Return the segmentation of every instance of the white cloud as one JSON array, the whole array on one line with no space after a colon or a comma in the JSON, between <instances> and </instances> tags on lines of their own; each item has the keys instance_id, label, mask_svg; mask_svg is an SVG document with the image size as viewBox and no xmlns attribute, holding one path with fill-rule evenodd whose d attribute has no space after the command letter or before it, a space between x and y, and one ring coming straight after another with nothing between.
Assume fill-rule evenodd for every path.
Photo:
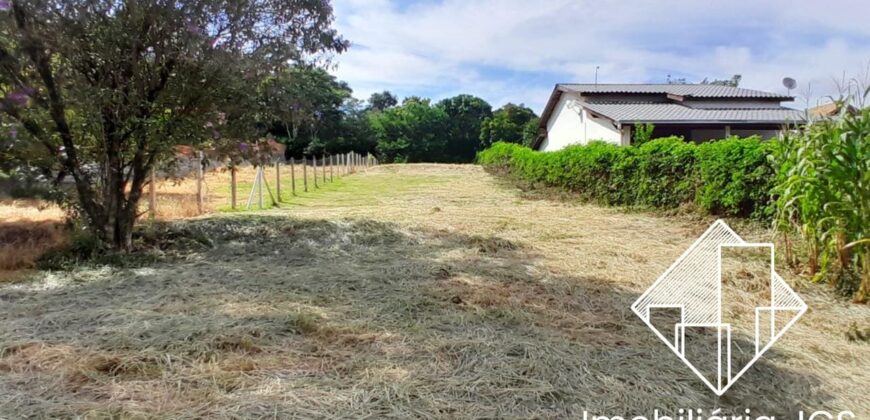
<instances>
[{"instance_id":1,"label":"white cloud","mask_svg":"<svg viewBox=\"0 0 870 420\"><path fill-rule=\"evenodd\" d=\"M525 102L540 111L555 82L590 82L598 65L600 82L662 82L669 73L696 79L742 74L745 87L784 92L780 82L785 75L797 78L801 86L796 93L803 93L810 84L814 98L835 93L834 77L862 72L870 59L870 29L864 18L870 9L863 1L826 2L788 1L759 2L747 0L704 2L690 0L597 2L570 0L530 1L524 0L464 0L416 1L406 4L384 0L336 0L337 28L356 45L338 59L337 76L349 82L361 98L374 91L389 89L405 95L416 94L437 99L459 93L477 94L498 106L508 101Z\"/></svg>"}]
</instances>

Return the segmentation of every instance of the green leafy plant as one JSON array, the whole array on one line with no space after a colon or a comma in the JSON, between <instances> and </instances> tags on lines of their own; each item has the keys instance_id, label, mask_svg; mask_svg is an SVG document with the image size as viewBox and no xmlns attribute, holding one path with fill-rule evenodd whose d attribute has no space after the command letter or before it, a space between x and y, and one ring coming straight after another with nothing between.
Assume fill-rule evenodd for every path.
<instances>
[{"instance_id":1,"label":"green leafy plant","mask_svg":"<svg viewBox=\"0 0 870 420\"><path fill-rule=\"evenodd\" d=\"M601 142L593 142L587 145L570 147L556 152L541 153L518 145L499 143L478 155L479 162L486 166L503 168L527 181L565 189L575 192L585 199L609 205L638 205L659 208L675 208L688 204L712 214L769 218L772 213L770 194L773 184L774 169L768 157L774 144L755 138L735 138L700 144L689 143L676 136L652 140L638 147L624 147Z\"/></svg>"},{"instance_id":2,"label":"green leafy plant","mask_svg":"<svg viewBox=\"0 0 870 420\"><path fill-rule=\"evenodd\" d=\"M639 124L641 123L635 123L634 128L633 145L638 146L644 144L648 142L652 139L653 132L655 128L653 124L649 123Z\"/></svg>"},{"instance_id":3,"label":"green leafy plant","mask_svg":"<svg viewBox=\"0 0 870 420\"><path fill-rule=\"evenodd\" d=\"M870 107L857 112L845 114L836 118L817 121L803 129L788 133L775 151L775 159L778 164L776 192L777 196L775 226L790 247L792 236L800 236L806 244L807 250L806 270L817 281L827 281L841 290L854 293L855 302L866 302L870 293ZM796 262L794 257L790 256L791 262Z\"/></svg>"}]
</instances>

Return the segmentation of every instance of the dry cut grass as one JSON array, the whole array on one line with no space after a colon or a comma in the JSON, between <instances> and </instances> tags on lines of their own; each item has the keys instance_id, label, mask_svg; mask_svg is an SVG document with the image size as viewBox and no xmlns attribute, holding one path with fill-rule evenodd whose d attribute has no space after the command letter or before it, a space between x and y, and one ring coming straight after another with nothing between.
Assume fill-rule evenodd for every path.
<instances>
[{"instance_id":1,"label":"dry cut grass","mask_svg":"<svg viewBox=\"0 0 870 420\"><path fill-rule=\"evenodd\" d=\"M39 257L52 250L62 246L69 241L68 235L61 227L65 214L57 205L36 199L21 199L1 198L0 203L0 281L18 279L24 274L17 271L32 269ZM230 173L224 169L217 169L206 172L204 180L205 201L201 211L196 199L197 185L195 178L189 177L178 179L159 179L156 185L156 218L163 221L193 218L218 211L230 209ZM255 174L255 167L243 167L238 170L237 208L244 208ZM282 167L281 180L284 187L282 198L290 200L293 196L290 190L291 180L290 167ZM273 191L276 187L276 175L274 166L266 169L266 175ZM303 195L303 169L298 165L294 168L298 179L298 194ZM141 204L142 217L147 219L149 206L146 186L146 195ZM313 178L309 178L311 192L315 191ZM266 204L269 208L272 204L267 194ZM313 177L313 170L309 167L309 177ZM319 173L322 186L322 169Z\"/></svg>"},{"instance_id":2,"label":"dry cut grass","mask_svg":"<svg viewBox=\"0 0 870 420\"><path fill-rule=\"evenodd\" d=\"M551 418L582 417L583 409L612 416L652 415L654 409L674 415L679 408L723 408L723 413L742 414L748 407L754 414L793 418L798 410L853 410L859 419L870 415L870 401L862 384L870 383L870 373L862 361L870 360L870 345L849 335L853 325L867 325L870 308L848 304L824 288L782 274L810 304L810 312L722 398L717 398L630 312L630 304L705 230L710 220L674 219L566 202L527 199L472 165L383 166L257 214L225 215L153 226L157 239L184 235L209 238L184 256L134 269L87 267L64 273L39 273L31 282L2 287L0 297L0 417L323 418ZM763 230L743 235L747 240L765 240ZM761 262L748 260L748 271Z\"/></svg>"},{"instance_id":3,"label":"dry cut grass","mask_svg":"<svg viewBox=\"0 0 870 420\"><path fill-rule=\"evenodd\" d=\"M0 281L16 279L20 277L18 271L33 268L37 259L46 252L64 245L67 239L63 232L61 225L63 214L59 207L36 200L30 199L1 199L0 204Z\"/></svg>"}]
</instances>

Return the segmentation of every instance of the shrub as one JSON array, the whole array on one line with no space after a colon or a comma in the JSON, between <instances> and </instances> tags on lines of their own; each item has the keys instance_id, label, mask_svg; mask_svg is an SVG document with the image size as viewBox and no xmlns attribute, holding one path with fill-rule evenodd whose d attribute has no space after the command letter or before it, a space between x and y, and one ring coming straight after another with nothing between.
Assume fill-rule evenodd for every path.
<instances>
[{"instance_id":1,"label":"shrub","mask_svg":"<svg viewBox=\"0 0 870 420\"><path fill-rule=\"evenodd\" d=\"M723 214L746 215L762 219L769 219L773 213L771 192L775 184L775 168L769 159L777 142L762 142L758 137L742 138L733 137L723 140L698 145L698 164L701 186L698 191L697 203L704 210L713 214Z\"/></svg>"},{"instance_id":2,"label":"shrub","mask_svg":"<svg viewBox=\"0 0 870 420\"><path fill-rule=\"evenodd\" d=\"M584 199L608 205L638 205L659 208L674 208L689 204L711 214L768 218L772 215L770 196L775 172L769 158L774 144L755 138L734 138L697 145L674 137L653 140L636 147L626 147L600 142L574 146L555 152L538 152L515 144L497 143L479 154L478 161L484 166L501 168L528 182L562 188L576 193Z\"/></svg>"},{"instance_id":3,"label":"shrub","mask_svg":"<svg viewBox=\"0 0 870 420\"><path fill-rule=\"evenodd\" d=\"M696 161L696 146L691 143L687 143L678 138L663 138L651 141L637 148L637 169L634 176L634 182L637 186L637 204L663 208L677 207L692 200L694 196L697 172Z\"/></svg>"}]
</instances>

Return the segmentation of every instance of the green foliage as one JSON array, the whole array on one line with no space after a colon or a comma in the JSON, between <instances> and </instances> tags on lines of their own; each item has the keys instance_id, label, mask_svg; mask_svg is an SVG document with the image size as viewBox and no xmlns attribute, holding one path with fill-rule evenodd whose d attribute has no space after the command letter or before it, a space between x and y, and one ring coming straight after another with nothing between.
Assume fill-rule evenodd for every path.
<instances>
[{"instance_id":1,"label":"green foliage","mask_svg":"<svg viewBox=\"0 0 870 420\"><path fill-rule=\"evenodd\" d=\"M652 139L654 128L654 124L648 123L643 124L637 123L634 126L634 134L633 138L632 145L639 146L648 142Z\"/></svg>"},{"instance_id":2,"label":"green foliage","mask_svg":"<svg viewBox=\"0 0 870 420\"><path fill-rule=\"evenodd\" d=\"M167 2L66 0L62 2L34 1L10 1L0 12L0 87L5 135L0 138L2 165L32 167L59 186L64 179L73 180L74 192L59 187L64 203L72 204L98 238L115 248L129 249L143 191L153 167L174 157L175 146L210 147L241 138L257 138L266 112L257 94L265 79L288 64L345 50L349 44L335 32L330 2L293 2L242 0L206 0L199 2Z\"/></svg>"},{"instance_id":3,"label":"green foliage","mask_svg":"<svg viewBox=\"0 0 870 420\"><path fill-rule=\"evenodd\" d=\"M346 83L338 80L324 69L307 65L297 65L281 69L266 79L260 88L260 99L265 106L267 115L274 120L272 133L283 139L287 147L287 156L300 157L304 155L318 155L337 148L332 143L336 141L339 135L343 118L342 106L350 100L352 92Z\"/></svg>"},{"instance_id":4,"label":"green foliage","mask_svg":"<svg viewBox=\"0 0 870 420\"><path fill-rule=\"evenodd\" d=\"M448 116L441 108L432 106L429 99L407 98L401 106L390 108L383 111L369 114L369 121L372 132L377 143L377 150L383 162L415 162L438 161L443 159L444 150L447 143L444 134L447 128Z\"/></svg>"},{"instance_id":5,"label":"green foliage","mask_svg":"<svg viewBox=\"0 0 870 420\"><path fill-rule=\"evenodd\" d=\"M700 175L703 183L698 192L698 204L706 211L715 214L732 214L749 215L761 219L770 219L774 212L771 194L774 187L776 167L770 160L772 155L779 143L774 141L766 142L757 137L743 138L732 137L727 139L702 144L698 149L698 158Z\"/></svg>"},{"instance_id":6,"label":"green foliage","mask_svg":"<svg viewBox=\"0 0 870 420\"><path fill-rule=\"evenodd\" d=\"M788 134L776 151L776 158L780 165L777 172L776 226L785 236L800 235L808 245L808 272L818 280L827 279L842 290L855 290L855 300L864 302L870 295L870 107L834 119L815 122L804 128ZM860 277L853 273L860 272Z\"/></svg>"},{"instance_id":7,"label":"green foliage","mask_svg":"<svg viewBox=\"0 0 870 420\"><path fill-rule=\"evenodd\" d=\"M523 127L522 134L523 139L522 144L527 147L531 147L538 136L540 121L540 117L534 117L527 122Z\"/></svg>"},{"instance_id":8,"label":"green foliage","mask_svg":"<svg viewBox=\"0 0 870 420\"><path fill-rule=\"evenodd\" d=\"M638 147L625 147L599 142L581 146L574 146L555 152L537 152L522 146L505 143L498 143L478 155L479 163L492 167L500 167L527 181L566 189L577 193L585 199L608 205L638 205L659 208L674 208L689 204L712 214L761 217L769 216L769 194L773 170L767 157L772 145L755 138L740 139L736 138L701 144L688 143L679 138L663 138L651 141Z\"/></svg>"},{"instance_id":9,"label":"green foliage","mask_svg":"<svg viewBox=\"0 0 870 420\"><path fill-rule=\"evenodd\" d=\"M521 104L519 105L508 103L493 113L492 117L486 119L482 122L480 137L481 148L486 148L499 141L504 142L522 144L531 144L534 138L529 139L525 138L528 133L527 124L539 117L529 108Z\"/></svg>"},{"instance_id":10,"label":"green foliage","mask_svg":"<svg viewBox=\"0 0 870 420\"><path fill-rule=\"evenodd\" d=\"M368 103L368 110L383 111L389 108L396 106L398 103L398 99L391 92L387 91L379 92L371 94Z\"/></svg>"},{"instance_id":11,"label":"green foliage","mask_svg":"<svg viewBox=\"0 0 870 420\"><path fill-rule=\"evenodd\" d=\"M449 162L471 162L480 149L480 139L481 127L484 120L492 116L492 106L483 99L470 95L459 95L438 102L436 106L445 112L448 117L446 134L447 142L444 159Z\"/></svg>"}]
</instances>

